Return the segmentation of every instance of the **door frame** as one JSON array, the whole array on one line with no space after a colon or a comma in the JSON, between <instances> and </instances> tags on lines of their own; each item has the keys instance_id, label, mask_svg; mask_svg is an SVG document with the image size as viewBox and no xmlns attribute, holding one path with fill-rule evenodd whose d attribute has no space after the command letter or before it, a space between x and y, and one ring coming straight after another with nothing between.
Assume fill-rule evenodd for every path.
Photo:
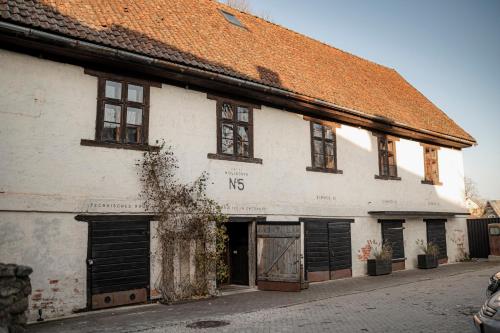
<instances>
[{"instance_id":1,"label":"door frame","mask_svg":"<svg viewBox=\"0 0 500 333\"><path fill-rule=\"evenodd\" d=\"M87 248L87 254L85 259L86 273L86 311L97 311L103 309L92 309L92 290L91 292L92 280L91 267L88 263L88 259L92 258L92 229L93 223L120 222L126 223L127 221L148 222L149 240L149 254L151 251L151 235L150 230L151 224L150 222L154 219L154 215L92 215L79 215L75 216L75 220L88 223ZM147 303L151 303L151 263L150 254L149 256L147 272L147 279L148 283L146 287L147 299Z\"/></svg>"},{"instance_id":2,"label":"door frame","mask_svg":"<svg viewBox=\"0 0 500 333\"><path fill-rule=\"evenodd\" d=\"M407 259L406 254L404 243L405 241L404 234L404 230L405 228L404 223L406 223L406 219L378 219L378 223L380 223L380 228L382 244L381 245L382 247L384 240L384 230L383 226L384 222L400 222L401 224L402 242L402 247L404 256L405 257L401 258L392 259L392 269L395 270L405 270L406 268L406 264L405 264Z\"/></svg>"}]
</instances>

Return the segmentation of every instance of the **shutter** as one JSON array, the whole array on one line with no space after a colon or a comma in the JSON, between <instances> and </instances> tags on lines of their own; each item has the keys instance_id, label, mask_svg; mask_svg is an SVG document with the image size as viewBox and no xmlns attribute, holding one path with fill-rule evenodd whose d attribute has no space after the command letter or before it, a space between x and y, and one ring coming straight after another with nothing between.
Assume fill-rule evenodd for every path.
<instances>
[{"instance_id":1,"label":"shutter","mask_svg":"<svg viewBox=\"0 0 500 333\"><path fill-rule=\"evenodd\" d=\"M447 258L447 252L446 233L445 220L426 220L427 230L427 243L431 242L437 245L439 249L439 253L438 258L443 259Z\"/></svg>"},{"instance_id":2,"label":"shutter","mask_svg":"<svg viewBox=\"0 0 500 333\"><path fill-rule=\"evenodd\" d=\"M392 246L393 254L393 260L405 260L404 244L403 231L402 221L382 221L382 238L384 243L387 242Z\"/></svg>"},{"instance_id":3,"label":"shutter","mask_svg":"<svg viewBox=\"0 0 500 333\"><path fill-rule=\"evenodd\" d=\"M333 271L352 268L351 267L352 256L351 251L351 227L350 222L335 222L331 223L328 223L328 234L330 257L330 271Z\"/></svg>"}]
</instances>

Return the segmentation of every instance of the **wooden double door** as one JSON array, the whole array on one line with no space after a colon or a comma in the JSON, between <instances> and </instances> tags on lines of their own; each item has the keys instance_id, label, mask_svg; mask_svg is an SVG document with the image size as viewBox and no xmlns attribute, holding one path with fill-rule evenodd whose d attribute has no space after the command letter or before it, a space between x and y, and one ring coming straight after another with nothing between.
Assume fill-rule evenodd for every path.
<instances>
[{"instance_id":1,"label":"wooden double door","mask_svg":"<svg viewBox=\"0 0 500 333\"><path fill-rule=\"evenodd\" d=\"M312 282L352 276L351 226L352 220L309 219L304 221L305 227L305 253L306 279Z\"/></svg>"}]
</instances>

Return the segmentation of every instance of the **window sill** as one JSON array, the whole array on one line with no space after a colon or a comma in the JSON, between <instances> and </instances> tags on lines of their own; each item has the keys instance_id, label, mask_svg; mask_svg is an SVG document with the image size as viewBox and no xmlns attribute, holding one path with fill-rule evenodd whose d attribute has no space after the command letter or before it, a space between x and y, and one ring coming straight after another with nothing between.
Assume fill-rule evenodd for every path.
<instances>
[{"instance_id":1,"label":"window sill","mask_svg":"<svg viewBox=\"0 0 500 333\"><path fill-rule=\"evenodd\" d=\"M80 143L82 146L86 146L101 147L108 148L123 149L143 151L160 151L160 146L140 145L127 144L117 143L101 142L93 140L83 139L82 138Z\"/></svg>"},{"instance_id":2,"label":"window sill","mask_svg":"<svg viewBox=\"0 0 500 333\"><path fill-rule=\"evenodd\" d=\"M440 182L436 182L436 183L432 181L426 180L421 180L421 182L422 184L433 185L439 186L444 185Z\"/></svg>"},{"instance_id":3,"label":"window sill","mask_svg":"<svg viewBox=\"0 0 500 333\"><path fill-rule=\"evenodd\" d=\"M250 163L259 164L263 164L263 160L259 158L241 157L229 155L219 154L207 153L207 158L211 159L220 160L233 161Z\"/></svg>"},{"instance_id":4,"label":"window sill","mask_svg":"<svg viewBox=\"0 0 500 333\"><path fill-rule=\"evenodd\" d=\"M318 172L327 173L339 174L343 174L343 172L342 170L334 169L321 168L315 167L306 167L306 171Z\"/></svg>"},{"instance_id":5,"label":"window sill","mask_svg":"<svg viewBox=\"0 0 500 333\"><path fill-rule=\"evenodd\" d=\"M388 180L399 180L397 181L401 180L401 177L390 176L376 175L374 177L375 179Z\"/></svg>"}]
</instances>

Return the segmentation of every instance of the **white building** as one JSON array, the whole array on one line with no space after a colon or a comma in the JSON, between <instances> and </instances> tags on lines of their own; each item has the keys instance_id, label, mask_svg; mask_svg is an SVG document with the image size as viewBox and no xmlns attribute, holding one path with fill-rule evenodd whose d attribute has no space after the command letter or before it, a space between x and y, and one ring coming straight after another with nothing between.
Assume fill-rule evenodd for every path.
<instances>
[{"instance_id":1,"label":"white building","mask_svg":"<svg viewBox=\"0 0 500 333\"><path fill-rule=\"evenodd\" d=\"M314 281L366 274L367 240L390 241L394 248L394 269L414 269L418 252L416 240L432 240L440 245L442 261L455 262L467 249L462 150L476 141L393 70L341 51L255 17L208 0L155 0L141 5L124 1L120 9L106 2L88 0L90 6L79 6L76 0L62 3L10 1L0 11L0 260L33 266L30 319L35 320L41 308L43 317L56 317L106 306L106 296L112 297L111 306L156 298L154 265L148 255L155 250L149 235L151 217L142 207L136 163L144 149L162 139L173 146L180 165L179 178L190 182L206 170L210 175L210 195L220 203L230 217L229 230L233 283L255 285L265 242L259 241L259 226L295 226L300 232L297 249L304 272L296 262L292 268L303 279ZM120 235L134 236L126 248L113 246L111 239ZM181 267L177 268L178 280L190 275ZM272 288L274 280L261 281L263 288Z\"/></svg>"}]
</instances>

